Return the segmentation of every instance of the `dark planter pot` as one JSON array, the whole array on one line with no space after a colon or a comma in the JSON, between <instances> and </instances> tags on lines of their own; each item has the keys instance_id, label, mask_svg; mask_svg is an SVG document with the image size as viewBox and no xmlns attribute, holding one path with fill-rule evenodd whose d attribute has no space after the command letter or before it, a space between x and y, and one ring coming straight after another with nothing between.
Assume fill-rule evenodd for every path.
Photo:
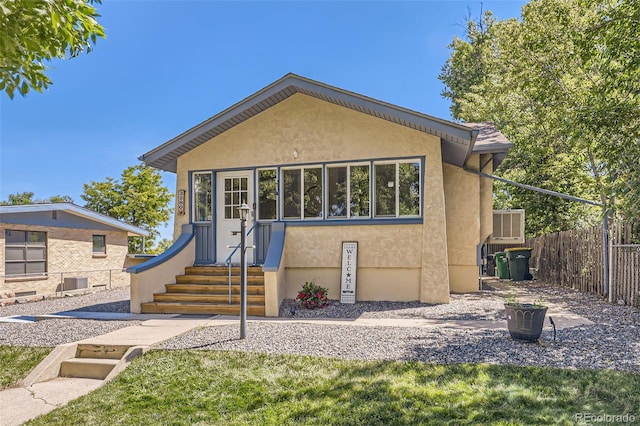
<instances>
[{"instance_id":1,"label":"dark planter pot","mask_svg":"<svg viewBox=\"0 0 640 426\"><path fill-rule=\"evenodd\" d=\"M541 335L545 317L547 311L547 307L542 307L529 304L525 304L509 305L505 304L505 308L507 316L508 329L512 338L518 340L533 342L537 341Z\"/></svg>"}]
</instances>

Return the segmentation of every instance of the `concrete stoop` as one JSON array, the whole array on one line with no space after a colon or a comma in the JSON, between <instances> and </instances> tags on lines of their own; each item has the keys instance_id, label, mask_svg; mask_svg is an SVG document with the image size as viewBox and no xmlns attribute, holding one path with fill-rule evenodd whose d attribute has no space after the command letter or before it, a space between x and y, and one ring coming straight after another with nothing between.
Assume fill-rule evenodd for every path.
<instances>
[{"instance_id":1,"label":"concrete stoop","mask_svg":"<svg viewBox=\"0 0 640 426\"><path fill-rule=\"evenodd\" d=\"M81 343L71 343L57 346L19 385L26 387L60 377L96 379L106 382L119 374L136 357L144 353L149 348L145 346L135 346Z\"/></svg>"}]
</instances>

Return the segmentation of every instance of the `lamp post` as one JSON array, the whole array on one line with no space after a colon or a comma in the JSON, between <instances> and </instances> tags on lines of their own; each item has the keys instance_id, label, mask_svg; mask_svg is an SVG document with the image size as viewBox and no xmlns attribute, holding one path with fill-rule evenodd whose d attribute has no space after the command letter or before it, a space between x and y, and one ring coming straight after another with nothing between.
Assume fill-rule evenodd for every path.
<instances>
[{"instance_id":1,"label":"lamp post","mask_svg":"<svg viewBox=\"0 0 640 426\"><path fill-rule=\"evenodd\" d=\"M251 210L247 204L243 202L242 205L237 208L239 213L241 228L241 243L240 250L241 248L240 287L240 339L245 339L246 335L247 300L247 278L246 255L246 221L249 215L250 210Z\"/></svg>"}]
</instances>

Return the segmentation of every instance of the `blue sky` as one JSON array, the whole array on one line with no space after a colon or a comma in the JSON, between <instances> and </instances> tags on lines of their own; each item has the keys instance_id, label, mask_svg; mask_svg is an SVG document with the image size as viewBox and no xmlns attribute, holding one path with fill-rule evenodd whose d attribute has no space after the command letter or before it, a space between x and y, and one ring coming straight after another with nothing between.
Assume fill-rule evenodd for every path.
<instances>
[{"instance_id":1,"label":"blue sky","mask_svg":"<svg viewBox=\"0 0 640 426\"><path fill-rule=\"evenodd\" d=\"M441 118L450 119L448 102L439 96L443 87L437 77L450 53L447 47L455 36L464 36L463 25L469 13L478 18L482 4L476 1L428 1L260 2L230 1L125 1L105 0L99 8L108 39L100 40L92 53L74 59L52 62L49 75L55 84L47 91L9 100L5 93L0 94L0 199L5 200L9 194L30 191L39 199L54 195L69 195L81 206L83 184L118 177L126 167L137 164L139 156L291 72L335 86ZM519 16L523 1L483 1L482 7L501 19ZM175 191L175 177L163 172L164 185Z\"/></svg>"}]
</instances>

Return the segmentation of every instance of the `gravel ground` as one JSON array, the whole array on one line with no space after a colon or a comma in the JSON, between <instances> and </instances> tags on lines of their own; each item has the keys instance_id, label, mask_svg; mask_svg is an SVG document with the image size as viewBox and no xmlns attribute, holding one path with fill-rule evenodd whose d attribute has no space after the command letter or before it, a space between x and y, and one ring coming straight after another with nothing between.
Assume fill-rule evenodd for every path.
<instances>
[{"instance_id":1,"label":"gravel ground","mask_svg":"<svg viewBox=\"0 0 640 426\"><path fill-rule=\"evenodd\" d=\"M73 319L49 319L28 323L14 323L0 322L0 345L31 346L52 347L105 334L118 329L141 323L141 321L104 321ZM13 316L17 315L26 317L49 314L66 311L115 312L129 312L129 288L110 290L104 290L77 296L67 296L59 298L50 298L40 301L15 304L0 307L0 317Z\"/></svg>"},{"instance_id":2,"label":"gravel ground","mask_svg":"<svg viewBox=\"0 0 640 426\"><path fill-rule=\"evenodd\" d=\"M195 329L161 344L158 348L171 349L236 350L276 354L301 354L351 359L420 361L446 364L466 362L477 363L549 366L568 368L586 368L640 371L640 308L607 304L600 297L535 282L516 288L519 297L526 296L561 306L593 321L594 325L578 326L559 330L554 342L552 328L546 323L540 343L525 343L512 340L506 329L474 329L451 327L424 328L344 326L340 325L296 323L284 321L271 322L249 321L246 340L238 340L238 325L229 325ZM320 310L304 310L292 300L284 300L280 315L285 318L415 318L457 320L504 320L503 298L506 291L503 285L498 284L479 293L467 295L452 295L450 304L432 305L418 303L378 302L360 302L353 305L343 305L334 301L327 308ZM75 341L139 322L130 321L47 320L29 324L0 323L0 344L46 346ZM0 307L0 316L41 314L69 310L128 312L128 288L60 299L53 299L18 305Z\"/></svg>"}]
</instances>

